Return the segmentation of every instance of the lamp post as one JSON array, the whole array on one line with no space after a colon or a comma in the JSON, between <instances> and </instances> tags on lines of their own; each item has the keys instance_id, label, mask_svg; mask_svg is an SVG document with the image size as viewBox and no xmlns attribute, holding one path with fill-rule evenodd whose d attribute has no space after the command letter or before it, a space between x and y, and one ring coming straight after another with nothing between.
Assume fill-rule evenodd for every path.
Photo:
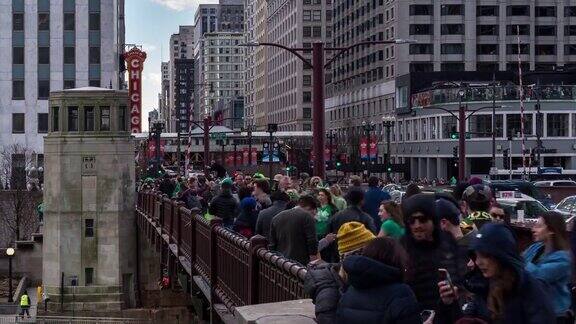
<instances>
[{"instance_id":1,"label":"lamp post","mask_svg":"<svg viewBox=\"0 0 576 324\"><path fill-rule=\"evenodd\" d=\"M313 131L316 136L313 137L313 151L315 156L314 165L314 173L321 178L325 178L325 172L324 149L325 144L323 135L325 130L324 119L325 110L324 103L324 70L329 67L332 63L343 54L357 47L381 44L398 44L415 43L415 40L395 39L397 40L375 41L370 41L360 42L347 47L338 47L330 48L324 47L324 43L320 42L316 42L312 44L312 60L311 62L298 52L309 52L310 48L292 48L276 43L248 43L240 44L240 46L268 46L280 48L290 52L296 56L313 70L312 78L313 80ZM325 63L324 51L330 51L336 53Z\"/></svg>"},{"instance_id":2,"label":"lamp post","mask_svg":"<svg viewBox=\"0 0 576 324\"><path fill-rule=\"evenodd\" d=\"M459 177L458 177L460 181L464 181L465 175L465 156L466 152L465 141L465 135L466 131L465 126L466 119L465 114L465 110L462 104L462 99L466 93L464 89L460 89L458 92L459 104L458 108L459 114L458 120L459 124L459 164L458 173Z\"/></svg>"},{"instance_id":3,"label":"lamp post","mask_svg":"<svg viewBox=\"0 0 576 324\"><path fill-rule=\"evenodd\" d=\"M252 118L247 118L249 119L246 119L244 128L241 130L247 132L248 138L248 165L251 166L252 164L252 133L254 129L254 125L253 120Z\"/></svg>"},{"instance_id":4,"label":"lamp post","mask_svg":"<svg viewBox=\"0 0 576 324\"><path fill-rule=\"evenodd\" d=\"M9 276L8 280L9 288L8 286L9 290L8 302L11 303L14 301L13 298L13 290L12 281L13 277L12 268L12 260L15 253L15 249L11 247L10 247L6 249L6 255L8 256L9 264L9 270L8 268Z\"/></svg>"},{"instance_id":5,"label":"lamp post","mask_svg":"<svg viewBox=\"0 0 576 324\"><path fill-rule=\"evenodd\" d=\"M366 135L367 143L367 155L368 157L366 165L366 169L367 177L371 176L370 175L371 152L371 134L370 134L375 128L375 124L372 122L368 123L365 121L362 122L362 127Z\"/></svg>"},{"instance_id":6,"label":"lamp post","mask_svg":"<svg viewBox=\"0 0 576 324\"><path fill-rule=\"evenodd\" d=\"M333 141L336 137L337 136L334 130L329 130L331 131L326 132L326 136L329 141L329 161L333 164L334 164L333 151Z\"/></svg>"},{"instance_id":7,"label":"lamp post","mask_svg":"<svg viewBox=\"0 0 576 324\"><path fill-rule=\"evenodd\" d=\"M276 124L268 124L267 131L269 134L268 154L269 160L268 159L269 167L269 175L270 179L273 179L273 150L274 150L273 146L274 137L273 139L273 134L278 131L278 125Z\"/></svg>"},{"instance_id":8,"label":"lamp post","mask_svg":"<svg viewBox=\"0 0 576 324\"><path fill-rule=\"evenodd\" d=\"M391 169L390 171L391 151L391 128L394 127L395 123L395 117L391 115L387 115L382 117L382 120L383 126L386 130L386 156L385 161L386 173L386 177L387 181L391 181L390 173Z\"/></svg>"},{"instance_id":9,"label":"lamp post","mask_svg":"<svg viewBox=\"0 0 576 324\"><path fill-rule=\"evenodd\" d=\"M155 143L155 169L154 167L155 176L158 176L161 167L160 158L160 144L161 134L164 129L164 122L159 120L153 122L152 129L152 136L154 137Z\"/></svg>"}]
</instances>

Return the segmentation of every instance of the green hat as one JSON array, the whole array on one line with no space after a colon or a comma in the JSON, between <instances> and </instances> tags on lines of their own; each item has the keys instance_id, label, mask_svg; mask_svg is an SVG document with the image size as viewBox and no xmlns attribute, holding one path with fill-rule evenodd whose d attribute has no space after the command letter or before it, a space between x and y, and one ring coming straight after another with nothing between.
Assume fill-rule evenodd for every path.
<instances>
[{"instance_id":1,"label":"green hat","mask_svg":"<svg viewBox=\"0 0 576 324\"><path fill-rule=\"evenodd\" d=\"M225 178L221 181L220 185L223 186L232 186L233 184L233 182L231 178Z\"/></svg>"},{"instance_id":2,"label":"green hat","mask_svg":"<svg viewBox=\"0 0 576 324\"><path fill-rule=\"evenodd\" d=\"M263 179L263 180L267 179L264 175L264 174L258 172L253 175L253 179Z\"/></svg>"}]
</instances>

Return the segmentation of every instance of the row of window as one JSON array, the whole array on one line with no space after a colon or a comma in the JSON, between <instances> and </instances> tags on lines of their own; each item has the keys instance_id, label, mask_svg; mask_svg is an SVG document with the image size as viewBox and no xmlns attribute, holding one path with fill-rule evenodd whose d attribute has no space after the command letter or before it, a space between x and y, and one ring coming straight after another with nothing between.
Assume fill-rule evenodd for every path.
<instances>
[{"instance_id":1,"label":"row of window","mask_svg":"<svg viewBox=\"0 0 576 324\"><path fill-rule=\"evenodd\" d=\"M12 18L12 27L13 31L25 31L25 13L13 13ZM71 12L63 13L63 27L64 31L76 31L75 20L75 13ZM89 12L89 21L88 23L89 31L100 31L101 27L100 20L100 12ZM38 19L37 26L39 31L46 31L50 30L50 13L38 13Z\"/></svg>"},{"instance_id":2,"label":"row of window","mask_svg":"<svg viewBox=\"0 0 576 324\"><path fill-rule=\"evenodd\" d=\"M409 27L409 31L410 35L433 35L434 31L433 24L411 24ZM441 35L464 35L465 29L465 24L441 24ZM526 24L521 25L506 25L506 35L511 36L521 35L525 36L530 35L531 26ZM499 36L499 25L476 25L476 32L477 36ZM536 25L534 28L534 36L557 36L557 25ZM564 36L576 36L576 25L566 25L564 28Z\"/></svg>"},{"instance_id":3,"label":"row of window","mask_svg":"<svg viewBox=\"0 0 576 324\"><path fill-rule=\"evenodd\" d=\"M451 15L465 15L465 5L461 4L447 4L440 7L440 13L442 16ZM433 9L433 5L419 4L409 6L409 14L412 16L420 16L422 15L429 16L434 14ZM530 16L530 5L508 5L506 8L506 16ZM482 5L476 7L476 16L500 16L499 6L493 5ZM538 17L557 17L557 7L553 6L535 6L534 16ZM576 17L576 6L564 6L564 17Z\"/></svg>"},{"instance_id":4,"label":"row of window","mask_svg":"<svg viewBox=\"0 0 576 324\"><path fill-rule=\"evenodd\" d=\"M440 49L441 54L465 54L465 45L462 43L447 43L445 44L441 44ZM499 44L476 44L476 55L499 55ZM411 44L409 48L409 53L412 55L425 54L433 54L433 44ZM510 55L519 53L522 54L530 54L530 44L524 44L506 44L506 54ZM550 44L541 44L539 45L535 45L535 55L556 55L556 45ZM565 55L576 55L576 45L565 45L564 49Z\"/></svg>"},{"instance_id":5,"label":"row of window","mask_svg":"<svg viewBox=\"0 0 576 324\"><path fill-rule=\"evenodd\" d=\"M434 64L426 62L411 62L409 68L409 72L434 72ZM491 62L488 61L484 62L476 62L476 71L483 72L491 72L500 70L498 62ZM458 62L445 62L440 65L440 71L465 71L465 67L464 63ZM555 71L558 67L556 63L535 63L533 71ZM507 63L504 70L518 72L518 63L513 62ZM576 69L576 64L565 64L563 67L564 70ZM522 71L528 71L532 70L528 63L522 63Z\"/></svg>"},{"instance_id":6,"label":"row of window","mask_svg":"<svg viewBox=\"0 0 576 324\"><path fill-rule=\"evenodd\" d=\"M14 46L12 49L12 64L19 65L25 64L25 46ZM76 64L76 47L70 46L65 46L63 50L63 64ZM88 58L89 64L100 64L101 60L101 50L99 46L90 46L89 49ZM37 58L37 64L50 64L50 47L38 47Z\"/></svg>"}]
</instances>

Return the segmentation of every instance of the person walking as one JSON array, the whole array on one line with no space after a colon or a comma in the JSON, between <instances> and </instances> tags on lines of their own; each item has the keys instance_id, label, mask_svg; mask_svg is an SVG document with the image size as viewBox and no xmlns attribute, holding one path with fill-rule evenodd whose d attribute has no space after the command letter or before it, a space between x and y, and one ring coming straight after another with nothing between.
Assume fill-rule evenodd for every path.
<instances>
[{"instance_id":1,"label":"person walking","mask_svg":"<svg viewBox=\"0 0 576 324\"><path fill-rule=\"evenodd\" d=\"M217 217L221 218L224 226L227 227L231 227L237 215L239 210L239 206L237 201L232 195L232 183L231 179L227 178L221 182L221 192L217 196L213 198L208 209L210 214Z\"/></svg>"},{"instance_id":2,"label":"person walking","mask_svg":"<svg viewBox=\"0 0 576 324\"><path fill-rule=\"evenodd\" d=\"M379 211L378 215L382 221L382 223L378 237L390 237L394 239L400 239L405 233L404 223L401 208L396 202L390 201L380 203Z\"/></svg>"},{"instance_id":3,"label":"person walking","mask_svg":"<svg viewBox=\"0 0 576 324\"><path fill-rule=\"evenodd\" d=\"M503 224L493 223L485 223L471 244L472 255L471 260L468 264L472 270L464 282L464 288L472 295L467 303L461 307L457 300L461 289L452 285L446 280L439 281L438 290L441 300L436 313L436 318L439 323L469 322L473 320L477 323L501 323L512 324L519 323L532 324L555 323L556 318L550 297L547 293L541 281L524 269L524 262L518 252L516 239L510 228Z\"/></svg>"},{"instance_id":4,"label":"person walking","mask_svg":"<svg viewBox=\"0 0 576 324\"><path fill-rule=\"evenodd\" d=\"M304 265L319 258L314 216L317 210L317 203L313 196L301 196L298 202L298 206L289 210L282 211L272 219L270 227L270 239L269 246L270 250L278 252L287 258L298 262Z\"/></svg>"},{"instance_id":5,"label":"person walking","mask_svg":"<svg viewBox=\"0 0 576 324\"><path fill-rule=\"evenodd\" d=\"M286 192L278 190L272 193L271 198L273 205L259 212L256 224L256 234L261 235L265 237L270 241L270 225L273 218L281 212L287 209L288 202L290 201L290 198Z\"/></svg>"},{"instance_id":6,"label":"person walking","mask_svg":"<svg viewBox=\"0 0 576 324\"><path fill-rule=\"evenodd\" d=\"M327 233L328 231L328 223L330 219L337 211L335 206L332 201L332 195L328 190L324 188L319 188L317 197L320 205L318 208L316 215L316 228L317 236L319 240L323 238Z\"/></svg>"},{"instance_id":7,"label":"person walking","mask_svg":"<svg viewBox=\"0 0 576 324\"><path fill-rule=\"evenodd\" d=\"M30 314L29 311L31 302L29 297L25 289L20 299L20 300L21 315L23 319L25 313L29 319L30 318Z\"/></svg>"},{"instance_id":8,"label":"person walking","mask_svg":"<svg viewBox=\"0 0 576 324\"><path fill-rule=\"evenodd\" d=\"M383 191L379 186L380 182L380 179L374 176L371 176L368 181L368 188L365 194L364 201L362 207L363 211L369 214L372 218L376 227L376 228L380 229L382 222L379 216L379 207L382 202L391 201L391 196L387 191Z\"/></svg>"},{"instance_id":9,"label":"person walking","mask_svg":"<svg viewBox=\"0 0 576 324\"><path fill-rule=\"evenodd\" d=\"M422 323L419 305L414 294L408 285L404 284L404 276L407 257L405 252L396 240L389 238L375 238L362 249L361 255L353 255L345 258L342 265L348 285L339 302L336 314L336 323L349 324L380 323L384 324L388 323L417 324Z\"/></svg>"},{"instance_id":10,"label":"person walking","mask_svg":"<svg viewBox=\"0 0 576 324\"><path fill-rule=\"evenodd\" d=\"M330 220L328 224L328 232L336 234L339 230L340 226L348 222L355 221L364 224L366 228L376 234L377 232L374 222L371 216L364 212L360 207L363 203L364 199L364 192L360 189L356 188L351 190L347 193L346 197L348 204L347 208L335 214Z\"/></svg>"},{"instance_id":11,"label":"person walking","mask_svg":"<svg viewBox=\"0 0 576 324\"><path fill-rule=\"evenodd\" d=\"M573 314L569 313L571 302L571 295L569 289L569 285L571 278L571 268L570 247L568 241L568 235L566 229L566 223L562 215L556 212L550 211L541 214L537 222L532 229L533 235L535 242L524 251L523 256L526 264L524 269L536 278L546 283L546 287L549 292L557 319L556 323L574 323L574 319Z\"/></svg>"}]
</instances>

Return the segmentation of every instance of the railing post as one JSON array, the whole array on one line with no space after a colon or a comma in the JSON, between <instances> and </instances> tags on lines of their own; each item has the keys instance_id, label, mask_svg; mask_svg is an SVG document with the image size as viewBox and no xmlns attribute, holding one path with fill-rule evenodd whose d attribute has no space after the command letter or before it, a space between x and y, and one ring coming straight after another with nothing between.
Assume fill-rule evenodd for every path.
<instances>
[{"instance_id":1,"label":"railing post","mask_svg":"<svg viewBox=\"0 0 576 324\"><path fill-rule=\"evenodd\" d=\"M165 206L164 208L165 201L164 199L168 197L165 195L161 195L160 198L160 212L159 223L161 231L161 233L164 227L165 215Z\"/></svg>"},{"instance_id":2,"label":"railing post","mask_svg":"<svg viewBox=\"0 0 576 324\"><path fill-rule=\"evenodd\" d=\"M217 270L217 237L216 228L222 226L222 220L216 217L210 221L210 293L211 323L216 323L218 316L216 312L214 307L217 302L216 289L218 275Z\"/></svg>"},{"instance_id":3,"label":"railing post","mask_svg":"<svg viewBox=\"0 0 576 324\"><path fill-rule=\"evenodd\" d=\"M191 267L193 270L195 265L196 259L196 230L197 226L196 219L196 213L194 209L191 210L190 221L190 229L191 233L190 238L190 261Z\"/></svg>"},{"instance_id":4,"label":"railing post","mask_svg":"<svg viewBox=\"0 0 576 324\"><path fill-rule=\"evenodd\" d=\"M255 235L250 240L249 263L249 279L248 285L249 289L248 294L248 304L251 305L258 304L258 293L259 289L258 285L259 273L259 259L257 255L257 251L261 248L265 248L268 244L266 238L260 235Z\"/></svg>"},{"instance_id":5,"label":"railing post","mask_svg":"<svg viewBox=\"0 0 576 324\"><path fill-rule=\"evenodd\" d=\"M177 205L177 218L176 222L177 226L176 231L176 242L178 249L178 256L182 256L181 248L182 250L182 221L183 217L182 216L184 212L183 210L184 208L184 203L180 201L178 201L176 205Z\"/></svg>"}]
</instances>

